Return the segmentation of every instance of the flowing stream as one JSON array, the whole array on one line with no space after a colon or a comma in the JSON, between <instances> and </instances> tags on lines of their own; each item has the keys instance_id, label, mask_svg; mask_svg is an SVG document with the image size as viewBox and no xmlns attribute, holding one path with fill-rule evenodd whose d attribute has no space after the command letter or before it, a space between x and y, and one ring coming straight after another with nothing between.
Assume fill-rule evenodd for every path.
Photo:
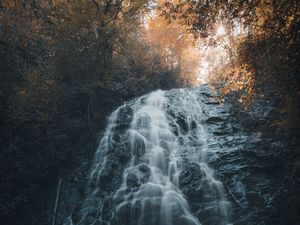
<instances>
[{"instance_id":1,"label":"flowing stream","mask_svg":"<svg viewBox=\"0 0 300 225\"><path fill-rule=\"evenodd\" d=\"M81 209L81 216L79 224L118 225L222 225L230 224L230 202L226 200L222 183L214 178L213 171L207 164L207 156L210 151L207 142L208 137L204 123L208 114L205 106L192 91L180 89L176 95L171 91L165 92L160 90L127 103L120 107L110 116L108 125L95 156L89 180L87 197ZM194 202L192 207L190 201Z\"/></svg>"}]
</instances>

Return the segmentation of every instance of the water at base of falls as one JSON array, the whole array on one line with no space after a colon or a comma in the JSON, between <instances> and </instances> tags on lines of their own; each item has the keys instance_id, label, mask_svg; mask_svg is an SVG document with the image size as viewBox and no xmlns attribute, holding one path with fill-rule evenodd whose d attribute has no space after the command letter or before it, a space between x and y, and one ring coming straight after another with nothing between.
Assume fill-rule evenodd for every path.
<instances>
[{"instance_id":1,"label":"water at base of falls","mask_svg":"<svg viewBox=\"0 0 300 225\"><path fill-rule=\"evenodd\" d=\"M194 225L207 224L222 225L229 224L229 213L230 203L225 199L222 183L213 178L213 172L206 163L206 154L209 150L207 146L207 136L202 122L205 117L204 110L196 95L186 90L178 90L176 95L170 91L166 92L159 90L148 95L144 96L117 109L110 117L108 126L96 153L90 176L88 194L81 211L82 215L79 224L132 225ZM193 207L190 206L190 201L194 202Z\"/></svg>"}]
</instances>

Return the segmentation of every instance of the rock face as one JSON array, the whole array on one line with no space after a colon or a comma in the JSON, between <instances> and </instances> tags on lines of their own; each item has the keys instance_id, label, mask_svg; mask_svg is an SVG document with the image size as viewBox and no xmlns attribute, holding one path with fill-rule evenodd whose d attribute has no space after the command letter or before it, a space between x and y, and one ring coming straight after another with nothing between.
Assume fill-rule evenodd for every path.
<instances>
[{"instance_id":1,"label":"rock face","mask_svg":"<svg viewBox=\"0 0 300 225\"><path fill-rule=\"evenodd\" d=\"M267 140L258 129L250 131L236 115L229 103L219 103L205 85L191 90L158 91L142 97L121 107L112 114L94 159L84 199L70 215L65 215L65 224L130 225L220 225L230 224L241 225L259 224L263 225L299 224L299 173L300 165L299 155L293 146L297 141L291 141L291 146L286 146L275 137ZM254 122L260 123L259 119Z\"/></svg>"}]
</instances>

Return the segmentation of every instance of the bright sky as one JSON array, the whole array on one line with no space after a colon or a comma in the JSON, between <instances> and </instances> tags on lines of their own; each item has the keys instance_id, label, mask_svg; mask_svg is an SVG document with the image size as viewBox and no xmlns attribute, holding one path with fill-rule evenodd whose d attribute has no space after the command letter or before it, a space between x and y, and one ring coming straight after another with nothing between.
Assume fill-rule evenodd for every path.
<instances>
[{"instance_id":1,"label":"bright sky","mask_svg":"<svg viewBox=\"0 0 300 225\"><path fill-rule=\"evenodd\" d=\"M229 52L230 47L232 44L228 35L232 34L234 38L246 33L246 30L238 23L236 23L233 30L229 34L224 25L220 24L216 26L215 33L211 38L216 40L216 44L212 46L207 46L204 44L199 45L199 50L202 56L200 62L200 67L197 81L200 83L206 83L207 79L211 72L212 72L216 69L222 69L228 63L230 59Z\"/></svg>"},{"instance_id":2,"label":"bright sky","mask_svg":"<svg viewBox=\"0 0 300 225\"><path fill-rule=\"evenodd\" d=\"M217 29L217 33L216 31L217 36L221 36L225 34L225 32L226 34L225 29L223 25L220 25Z\"/></svg>"}]
</instances>

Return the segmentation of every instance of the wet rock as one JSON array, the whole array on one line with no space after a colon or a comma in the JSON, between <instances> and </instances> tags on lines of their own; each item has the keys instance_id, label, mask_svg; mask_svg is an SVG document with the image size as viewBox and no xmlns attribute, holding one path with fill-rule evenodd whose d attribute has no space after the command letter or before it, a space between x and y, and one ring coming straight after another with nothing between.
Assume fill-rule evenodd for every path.
<instances>
[{"instance_id":1,"label":"wet rock","mask_svg":"<svg viewBox=\"0 0 300 225\"><path fill-rule=\"evenodd\" d=\"M117 123L126 124L130 124L133 118L133 113L134 115L133 109L129 106L126 105L119 109L117 116Z\"/></svg>"},{"instance_id":2,"label":"wet rock","mask_svg":"<svg viewBox=\"0 0 300 225\"><path fill-rule=\"evenodd\" d=\"M143 163L143 164L138 165L138 168L141 173L143 173L143 175L147 178L149 178L151 174L151 170L148 165Z\"/></svg>"},{"instance_id":3,"label":"wet rock","mask_svg":"<svg viewBox=\"0 0 300 225\"><path fill-rule=\"evenodd\" d=\"M189 101L183 90L172 90L165 93L169 100L167 114L176 141L176 145L180 146L179 154L182 159L177 162L179 174L179 188L188 204L191 215L197 217L201 224L206 225L232 224L237 225L281 225L285 224L298 225L299 217L299 196L300 165L297 140L289 139L283 142L273 133L266 139L259 129L263 128L262 121L273 113L270 106L260 107L256 106L249 112L234 112L228 103L218 104L212 99L214 95L210 93L206 87L201 87L192 91L197 94L196 98L201 106L199 114L207 132L192 133L202 124L192 120L193 116L188 117L190 109L181 107L183 99ZM160 216L162 208L162 199L166 197L162 186L151 183L153 168L147 165L151 159L146 156L147 130L151 122L151 117L146 113L136 121L143 139L138 137L132 142L128 142L129 137L127 131L129 124L133 119L133 109L128 106L123 106L118 113L118 117L112 140L109 144L106 164L100 174L98 183L95 175L92 188L97 189L97 184L101 186L95 196L96 201L89 204L87 224L98 223L102 218L102 224L121 225L137 225L142 215L142 225L162 225ZM184 214L181 208L176 206L176 202L170 197L166 202L170 207L173 217L173 225L197 225L195 221ZM222 182L210 179L203 173L212 173L212 171L203 171L198 163L194 163L191 154L191 148L196 154L204 149L208 153L201 155L201 159L207 158L209 165L215 171L212 175ZM169 145L171 141L166 138L158 141L155 145L159 146L166 152L173 148ZM225 217L220 210L220 204L229 204L230 201L230 206L228 223L223 221ZM221 195L220 190L224 191L228 202L216 201ZM126 187L122 189L123 172L126 167L127 176L125 177ZM177 172L172 167L169 172L173 175ZM128 170L129 161L133 166ZM133 161L129 159L133 154ZM145 99L142 104L146 104ZM178 187L174 187L175 192ZM223 182L224 188L221 188Z\"/></svg>"},{"instance_id":4,"label":"wet rock","mask_svg":"<svg viewBox=\"0 0 300 225\"><path fill-rule=\"evenodd\" d=\"M114 129L114 132L112 138L113 142L121 142L126 141L126 140L128 136L127 130L129 127L129 125L127 124L117 124Z\"/></svg>"},{"instance_id":5,"label":"wet rock","mask_svg":"<svg viewBox=\"0 0 300 225\"><path fill-rule=\"evenodd\" d=\"M212 133L215 135L220 136L224 136L230 134L229 132L221 129L219 130L217 130Z\"/></svg>"},{"instance_id":6,"label":"wet rock","mask_svg":"<svg viewBox=\"0 0 300 225\"><path fill-rule=\"evenodd\" d=\"M192 129L196 129L197 128L197 124L195 120L192 120L190 124L190 128Z\"/></svg>"},{"instance_id":7,"label":"wet rock","mask_svg":"<svg viewBox=\"0 0 300 225\"><path fill-rule=\"evenodd\" d=\"M220 117L214 116L213 117L209 117L206 121L208 123L217 123L225 121L223 120L225 119Z\"/></svg>"},{"instance_id":8,"label":"wet rock","mask_svg":"<svg viewBox=\"0 0 300 225\"><path fill-rule=\"evenodd\" d=\"M134 174L128 174L126 178L126 183L127 187L131 188L138 187L139 185L139 181L138 177Z\"/></svg>"},{"instance_id":9,"label":"wet rock","mask_svg":"<svg viewBox=\"0 0 300 225\"><path fill-rule=\"evenodd\" d=\"M176 117L176 122L180 128L180 131L184 133L187 133L189 129L188 124L188 122L187 122L185 117L182 115Z\"/></svg>"},{"instance_id":10,"label":"wet rock","mask_svg":"<svg viewBox=\"0 0 300 225\"><path fill-rule=\"evenodd\" d=\"M200 92L199 94L204 96L208 98L212 97L211 93L208 91L206 92Z\"/></svg>"},{"instance_id":11,"label":"wet rock","mask_svg":"<svg viewBox=\"0 0 300 225\"><path fill-rule=\"evenodd\" d=\"M179 177L179 185L184 194L189 198L187 199L193 199L193 201L201 201L201 199L203 195L202 191L199 189L201 182L201 171L199 166L195 163L190 163L186 164L184 169L180 172Z\"/></svg>"},{"instance_id":12,"label":"wet rock","mask_svg":"<svg viewBox=\"0 0 300 225\"><path fill-rule=\"evenodd\" d=\"M118 162L119 161L107 160L106 164L105 165L103 173L100 175L100 179L99 179L101 184L104 184L109 182L113 177L113 175L118 168L119 167Z\"/></svg>"}]
</instances>

